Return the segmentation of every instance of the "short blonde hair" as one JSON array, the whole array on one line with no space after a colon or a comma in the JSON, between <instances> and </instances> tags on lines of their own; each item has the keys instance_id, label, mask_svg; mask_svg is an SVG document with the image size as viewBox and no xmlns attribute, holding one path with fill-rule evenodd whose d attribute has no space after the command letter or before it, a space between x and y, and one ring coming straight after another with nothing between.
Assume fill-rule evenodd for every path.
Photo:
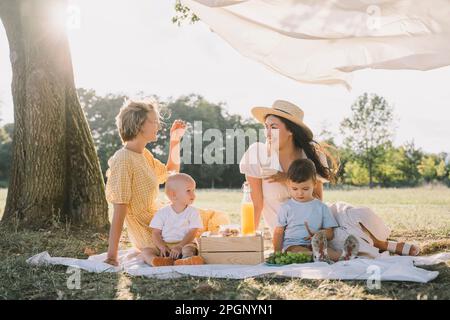
<instances>
[{"instance_id":1,"label":"short blonde hair","mask_svg":"<svg viewBox=\"0 0 450 320\"><path fill-rule=\"evenodd\" d=\"M122 142L130 141L134 139L138 134L147 118L149 112L155 112L157 118L160 118L159 109L158 103L153 100L132 100L130 99L125 101L119 112L119 113L116 117L116 123Z\"/></svg>"},{"instance_id":2,"label":"short blonde hair","mask_svg":"<svg viewBox=\"0 0 450 320\"><path fill-rule=\"evenodd\" d=\"M166 181L165 186L165 190L166 194L167 194L169 190L173 190L182 183L196 183L194 179L189 175L185 173L178 173L174 172L169 175Z\"/></svg>"}]
</instances>

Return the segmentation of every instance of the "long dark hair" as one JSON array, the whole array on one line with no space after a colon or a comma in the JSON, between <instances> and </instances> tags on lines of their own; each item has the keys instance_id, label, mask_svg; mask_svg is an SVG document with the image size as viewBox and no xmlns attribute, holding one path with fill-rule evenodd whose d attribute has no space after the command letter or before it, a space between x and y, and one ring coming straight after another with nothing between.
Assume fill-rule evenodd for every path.
<instances>
[{"instance_id":1,"label":"long dark hair","mask_svg":"<svg viewBox=\"0 0 450 320\"><path fill-rule=\"evenodd\" d=\"M289 120L279 116L271 114L268 114L266 118L271 115L279 119L284 123L288 131L292 132L294 145L298 149L303 149L308 159L312 160L316 168L317 174L328 180L333 183L336 181L336 174L338 166L337 161L330 153L327 149L332 147L325 143L319 143L315 141L307 135L304 129L300 126ZM319 158L319 153L321 152L326 155L328 167L325 167L321 162Z\"/></svg>"}]
</instances>

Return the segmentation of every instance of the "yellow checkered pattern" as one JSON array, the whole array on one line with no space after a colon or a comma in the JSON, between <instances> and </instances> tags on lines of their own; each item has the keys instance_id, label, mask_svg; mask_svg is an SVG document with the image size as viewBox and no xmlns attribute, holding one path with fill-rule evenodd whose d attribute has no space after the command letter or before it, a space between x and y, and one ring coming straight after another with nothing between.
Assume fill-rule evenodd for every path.
<instances>
[{"instance_id":1,"label":"yellow checkered pattern","mask_svg":"<svg viewBox=\"0 0 450 320\"><path fill-rule=\"evenodd\" d=\"M137 248L141 249L149 247L155 247L152 240L151 230L149 224L155 213L160 207L157 201L159 190L159 185L163 183L167 180L168 174L166 166L157 159L155 159L148 149L144 149L144 153L137 153L122 147L108 161L109 168L107 172L106 195L107 201L111 203L128 205L128 211L125 220L130 240Z\"/></svg>"}]
</instances>

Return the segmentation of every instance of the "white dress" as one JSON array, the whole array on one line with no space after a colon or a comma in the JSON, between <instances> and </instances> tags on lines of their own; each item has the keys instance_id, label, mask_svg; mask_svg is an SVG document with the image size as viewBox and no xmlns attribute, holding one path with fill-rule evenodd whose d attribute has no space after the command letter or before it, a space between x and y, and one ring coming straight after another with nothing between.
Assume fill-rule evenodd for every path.
<instances>
[{"instance_id":1,"label":"white dress","mask_svg":"<svg viewBox=\"0 0 450 320\"><path fill-rule=\"evenodd\" d=\"M359 240L359 256L364 256L374 258L380 256L379 249L374 246L374 243L369 235L367 235L361 226L362 225L371 232L370 233L380 240L386 241L391 232L390 228L386 225L382 219L373 212L370 208L361 206L356 206L343 202L337 202L333 204L327 204L339 225L339 227L334 229L334 238L329 242L329 246L336 250L343 250L345 240L349 235L353 235ZM385 251L384 254L389 255L389 251Z\"/></svg>"},{"instance_id":2,"label":"white dress","mask_svg":"<svg viewBox=\"0 0 450 320\"><path fill-rule=\"evenodd\" d=\"M330 242L330 246L336 250L342 250L345 239L351 234L355 236L359 241L360 247L359 255L374 258L380 254L377 248L373 246L373 242L360 226L361 224L374 235L377 239L386 241L391 231L377 215L371 209L364 207L356 207L346 203L338 202L334 204L327 203L340 227L334 229L334 239ZM263 179L264 171L268 168L278 171L283 171L277 154L273 153L270 159L267 155L267 149L266 144L259 142L250 145L240 161L240 172L246 176ZM277 223L277 215L282 203L286 201L289 197L288 187L284 184L275 182L270 183L262 179L263 200L262 217L272 236ZM322 164L328 167L325 155L320 153L319 158ZM328 180L318 175L318 179L324 183L330 182ZM302 158L307 158L303 151Z\"/></svg>"},{"instance_id":3,"label":"white dress","mask_svg":"<svg viewBox=\"0 0 450 320\"><path fill-rule=\"evenodd\" d=\"M267 166L278 171L283 171L279 161L278 154L272 153L270 159L267 155L267 149L266 144L259 142L251 144L244 154L240 162L240 172L247 176L261 179L264 177L263 168ZM262 214L265 224L269 229L272 235L277 223L277 213L282 203L286 201L289 197L288 189L286 185L281 183L276 182L270 183L263 179L262 181L263 199L263 205ZM328 168L325 155L320 152L319 156L321 163ZM318 175L318 179L323 182L329 182L324 178ZM302 158L307 158L303 150L302 152Z\"/></svg>"}]
</instances>

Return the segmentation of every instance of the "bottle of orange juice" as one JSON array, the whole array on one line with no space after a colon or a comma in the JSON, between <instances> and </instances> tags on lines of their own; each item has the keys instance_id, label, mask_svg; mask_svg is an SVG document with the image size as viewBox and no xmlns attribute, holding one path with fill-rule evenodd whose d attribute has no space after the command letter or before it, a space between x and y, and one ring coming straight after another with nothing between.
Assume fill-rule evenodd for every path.
<instances>
[{"instance_id":1,"label":"bottle of orange juice","mask_svg":"<svg viewBox=\"0 0 450 320\"><path fill-rule=\"evenodd\" d=\"M241 205L241 231L242 235L255 235L254 209L253 204L251 198L251 191L250 186L248 182L244 182L242 189L243 189L243 197Z\"/></svg>"}]
</instances>

